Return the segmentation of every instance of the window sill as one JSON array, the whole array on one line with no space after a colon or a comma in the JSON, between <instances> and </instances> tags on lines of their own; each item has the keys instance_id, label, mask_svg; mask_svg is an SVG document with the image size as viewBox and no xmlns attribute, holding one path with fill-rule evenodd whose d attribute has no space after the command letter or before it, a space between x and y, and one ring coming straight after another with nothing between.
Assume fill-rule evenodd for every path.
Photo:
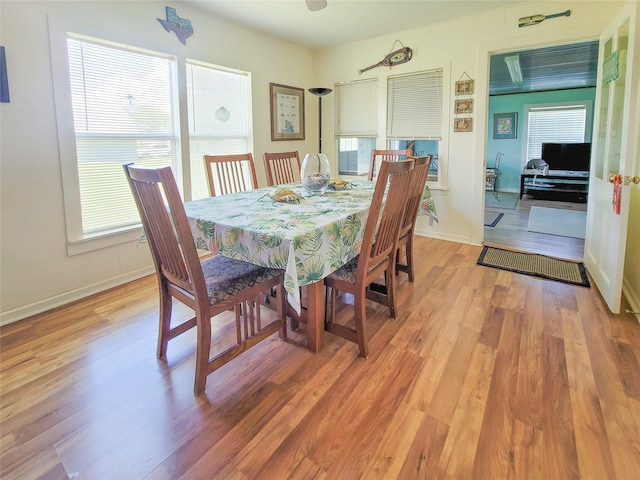
<instances>
[{"instance_id":1,"label":"window sill","mask_svg":"<svg viewBox=\"0 0 640 480\"><path fill-rule=\"evenodd\" d=\"M142 235L143 231L141 226L137 226L93 235L88 235L81 239L69 241L67 243L67 251L69 256L79 255L85 253L135 241L138 242Z\"/></svg>"}]
</instances>

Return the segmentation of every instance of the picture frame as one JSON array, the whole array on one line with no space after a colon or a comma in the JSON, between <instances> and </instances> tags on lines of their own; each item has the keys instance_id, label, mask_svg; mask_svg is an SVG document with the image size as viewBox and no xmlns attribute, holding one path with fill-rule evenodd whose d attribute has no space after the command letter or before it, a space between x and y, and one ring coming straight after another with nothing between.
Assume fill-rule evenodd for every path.
<instances>
[{"instance_id":1,"label":"picture frame","mask_svg":"<svg viewBox=\"0 0 640 480\"><path fill-rule=\"evenodd\" d=\"M459 118L454 119L454 132L473 132L473 118L469 117Z\"/></svg>"},{"instance_id":2,"label":"picture frame","mask_svg":"<svg viewBox=\"0 0 640 480\"><path fill-rule=\"evenodd\" d=\"M513 139L517 138L517 112L512 112L510 113L497 113L493 115L493 139Z\"/></svg>"},{"instance_id":3,"label":"picture frame","mask_svg":"<svg viewBox=\"0 0 640 480\"><path fill-rule=\"evenodd\" d=\"M7 69L6 60L5 47L0 45L0 103L9 103L10 101Z\"/></svg>"},{"instance_id":4,"label":"picture frame","mask_svg":"<svg viewBox=\"0 0 640 480\"><path fill-rule=\"evenodd\" d=\"M458 100L455 100L454 105L454 114L468 114L473 113L473 99L462 99Z\"/></svg>"},{"instance_id":5,"label":"picture frame","mask_svg":"<svg viewBox=\"0 0 640 480\"><path fill-rule=\"evenodd\" d=\"M296 140L305 140L305 118L304 95L304 89L270 82L271 137L271 141Z\"/></svg>"},{"instance_id":6,"label":"picture frame","mask_svg":"<svg viewBox=\"0 0 640 480\"><path fill-rule=\"evenodd\" d=\"M455 95L470 95L474 93L474 80L469 79L467 80L459 80L455 82Z\"/></svg>"}]
</instances>

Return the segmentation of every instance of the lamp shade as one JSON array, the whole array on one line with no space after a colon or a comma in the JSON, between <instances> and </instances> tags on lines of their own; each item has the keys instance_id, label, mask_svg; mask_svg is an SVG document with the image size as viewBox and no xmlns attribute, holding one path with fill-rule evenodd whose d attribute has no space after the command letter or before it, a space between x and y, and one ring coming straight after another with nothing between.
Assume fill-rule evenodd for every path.
<instances>
[{"instance_id":1,"label":"lamp shade","mask_svg":"<svg viewBox=\"0 0 640 480\"><path fill-rule=\"evenodd\" d=\"M308 89L309 92L319 97L319 120L318 124L319 132L319 153L323 152L322 151L322 97L332 92L333 90L329 88L323 87L312 88Z\"/></svg>"}]
</instances>

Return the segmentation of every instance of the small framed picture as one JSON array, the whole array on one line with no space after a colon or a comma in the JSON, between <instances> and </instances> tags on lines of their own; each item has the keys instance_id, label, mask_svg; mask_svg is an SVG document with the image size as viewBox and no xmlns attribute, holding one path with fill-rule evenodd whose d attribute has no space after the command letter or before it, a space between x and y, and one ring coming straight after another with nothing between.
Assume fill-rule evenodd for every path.
<instances>
[{"instance_id":1,"label":"small framed picture","mask_svg":"<svg viewBox=\"0 0 640 480\"><path fill-rule=\"evenodd\" d=\"M473 126L473 119L469 117L465 118L460 118L454 119L454 132L472 132Z\"/></svg>"},{"instance_id":2,"label":"small framed picture","mask_svg":"<svg viewBox=\"0 0 640 480\"><path fill-rule=\"evenodd\" d=\"M272 83L270 83L271 132L271 141L286 140L305 140L305 131L304 90L300 88Z\"/></svg>"},{"instance_id":3,"label":"small framed picture","mask_svg":"<svg viewBox=\"0 0 640 480\"><path fill-rule=\"evenodd\" d=\"M462 80L456 81L455 86L455 95L470 95L474 93L474 81L470 79L468 80Z\"/></svg>"},{"instance_id":4,"label":"small framed picture","mask_svg":"<svg viewBox=\"0 0 640 480\"><path fill-rule=\"evenodd\" d=\"M454 107L454 114L468 114L473 113L473 99L465 99L461 100L455 100Z\"/></svg>"},{"instance_id":5,"label":"small framed picture","mask_svg":"<svg viewBox=\"0 0 640 480\"><path fill-rule=\"evenodd\" d=\"M517 138L517 111L512 113L498 113L493 115L493 139L513 139Z\"/></svg>"}]
</instances>

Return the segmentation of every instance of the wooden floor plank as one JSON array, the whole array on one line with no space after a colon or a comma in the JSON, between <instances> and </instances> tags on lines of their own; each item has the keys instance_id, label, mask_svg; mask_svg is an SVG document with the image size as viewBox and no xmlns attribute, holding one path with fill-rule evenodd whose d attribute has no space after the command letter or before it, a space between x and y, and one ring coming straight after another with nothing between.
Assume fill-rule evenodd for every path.
<instances>
[{"instance_id":1,"label":"wooden floor plank","mask_svg":"<svg viewBox=\"0 0 640 480\"><path fill-rule=\"evenodd\" d=\"M398 319L389 319L386 307L367 302L370 356L360 360L357 346L327 333L323 350L316 356L306 349L305 324L284 343L274 335L209 376L205 396L193 396L195 339L192 331L171 341L166 360L156 359L157 283L152 276L0 328L0 477L23 480L74 478L152 480L206 478L227 479L408 479L567 478L628 480L640 472L640 326L632 314L611 315L596 289L569 285L476 265L482 247L417 237L418 265L414 284L402 272L398 278ZM338 318L347 319L352 315L352 298L342 296L339 303ZM526 219L519 207L499 223L522 225ZM225 336L224 314L213 326L216 335ZM188 318L189 309L176 305L175 317ZM553 242L557 255L561 242Z\"/></svg>"}]
</instances>

